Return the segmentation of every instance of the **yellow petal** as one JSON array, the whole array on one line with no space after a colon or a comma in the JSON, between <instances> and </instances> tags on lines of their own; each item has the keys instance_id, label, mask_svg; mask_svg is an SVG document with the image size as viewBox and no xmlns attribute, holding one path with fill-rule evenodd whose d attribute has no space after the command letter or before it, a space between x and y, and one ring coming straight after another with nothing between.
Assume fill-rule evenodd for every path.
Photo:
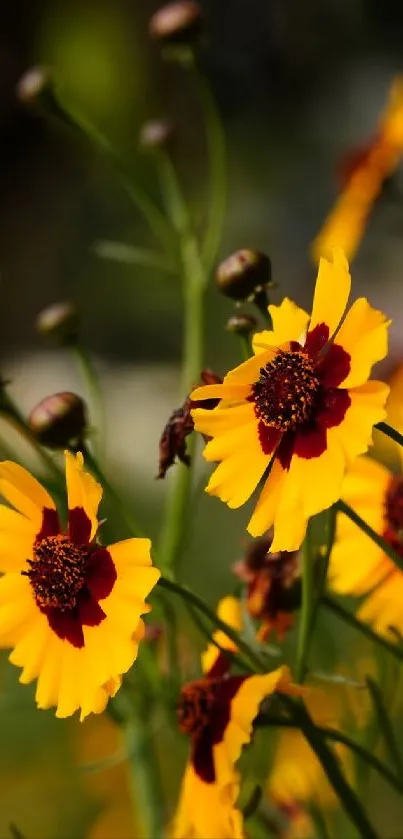
<instances>
[{"instance_id":1,"label":"yellow petal","mask_svg":"<svg viewBox=\"0 0 403 839\"><path fill-rule=\"evenodd\" d=\"M247 398L250 394L250 384L227 383L229 384L224 384L204 385L197 388L190 394L192 401L202 401L212 399L221 399L239 401Z\"/></svg>"},{"instance_id":2,"label":"yellow petal","mask_svg":"<svg viewBox=\"0 0 403 839\"><path fill-rule=\"evenodd\" d=\"M310 332L318 325L324 323L329 327L329 337L334 334L344 314L351 288L351 278L347 261L342 250L335 248L333 252L333 261L328 261L322 257L320 261L315 289L311 319L309 327Z\"/></svg>"},{"instance_id":3,"label":"yellow petal","mask_svg":"<svg viewBox=\"0 0 403 839\"><path fill-rule=\"evenodd\" d=\"M345 455L333 428L327 430L327 448L319 457L302 458L295 454L292 457L289 475L290 482L295 484L298 488L304 515L308 518L327 508L340 498L342 485L345 469Z\"/></svg>"},{"instance_id":4,"label":"yellow petal","mask_svg":"<svg viewBox=\"0 0 403 839\"><path fill-rule=\"evenodd\" d=\"M252 536L257 537L263 534L272 527L280 499L284 478L286 474L277 458L275 458L269 475L262 490L254 511L248 524L247 529Z\"/></svg>"},{"instance_id":5,"label":"yellow petal","mask_svg":"<svg viewBox=\"0 0 403 839\"><path fill-rule=\"evenodd\" d=\"M244 839L243 820L241 812L235 806L239 791L239 779L237 773L232 773L231 783L224 790L215 783L209 784L204 783L196 774L189 761L184 773L177 811L175 816L172 835L174 839Z\"/></svg>"},{"instance_id":6,"label":"yellow petal","mask_svg":"<svg viewBox=\"0 0 403 839\"><path fill-rule=\"evenodd\" d=\"M340 425L329 430L334 435L338 437L348 460L352 463L358 455L364 454L372 443L372 434L374 425L384 419L386 414L385 405L389 390L386 384L376 381L369 381L359 387L349 390L351 403Z\"/></svg>"},{"instance_id":7,"label":"yellow petal","mask_svg":"<svg viewBox=\"0 0 403 839\"><path fill-rule=\"evenodd\" d=\"M259 378L261 368L264 368L272 359L276 354L276 349L267 349L259 352L257 355L253 356L229 372L224 378L224 386L234 386L232 385L242 386L249 385L257 381Z\"/></svg>"},{"instance_id":8,"label":"yellow petal","mask_svg":"<svg viewBox=\"0 0 403 839\"><path fill-rule=\"evenodd\" d=\"M233 640L228 637L222 630L216 630L212 637L215 643L209 643L207 649L202 653L201 660L203 673L207 673L211 670L220 654L220 649L215 645L218 644L220 648L232 652L237 652L237 647ZM219 601L217 612L218 617L225 622L237 632L241 632L243 628L242 609L241 603L238 598L231 596L227 596Z\"/></svg>"},{"instance_id":9,"label":"yellow petal","mask_svg":"<svg viewBox=\"0 0 403 839\"><path fill-rule=\"evenodd\" d=\"M0 463L0 494L14 507L25 516L32 521L38 532L42 519L42 512L43 508L55 509L55 505L53 500L48 493L34 477L25 469L21 466L10 461L4 461Z\"/></svg>"},{"instance_id":10,"label":"yellow petal","mask_svg":"<svg viewBox=\"0 0 403 839\"><path fill-rule=\"evenodd\" d=\"M273 531L273 539L271 547L271 552L284 551L293 551L299 549L305 536L307 524L307 517L304 511L301 499L301 491L299 486L295 481L292 475L289 471L285 476L275 516Z\"/></svg>"},{"instance_id":11,"label":"yellow petal","mask_svg":"<svg viewBox=\"0 0 403 839\"><path fill-rule=\"evenodd\" d=\"M192 415L195 426L195 430L210 436L215 437L225 433L236 427L250 423L255 417L253 404L247 401L245 404L229 407L224 407L219 406L213 410L209 410L200 408L192 410Z\"/></svg>"},{"instance_id":12,"label":"yellow petal","mask_svg":"<svg viewBox=\"0 0 403 839\"><path fill-rule=\"evenodd\" d=\"M20 641L15 646L9 657L10 662L19 667L23 668L19 679L21 683L27 684L37 677L41 669L45 656L50 635L52 631L45 616L38 611L36 620L31 621Z\"/></svg>"},{"instance_id":13,"label":"yellow petal","mask_svg":"<svg viewBox=\"0 0 403 839\"><path fill-rule=\"evenodd\" d=\"M350 372L342 384L344 388L350 388L358 386L367 381L373 365L387 355L388 345L388 327L391 323L382 312L371 307L365 298L359 298L351 307L335 338L336 343L344 348L350 356Z\"/></svg>"},{"instance_id":14,"label":"yellow petal","mask_svg":"<svg viewBox=\"0 0 403 839\"><path fill-rule=\"evenodd\" d=\"M84 471L84 460L81 452L74 455L67 451L65 452L66 472L66 479L69 511L77 507L82 508L91 522L91 540L95 536L98 526L97 513L99 504L102 497L102 488L93 477L89 473Z\"/></svg>"},{"instance_id":15,"label":"yellow petal","mask_svg":"<svg viewBox=\"0 0 403 839\"><path fill-rule=\"evenodd\" d=\"M38 611L28 578L18 573L6 573L0 580L0 646L7 646L17 643L30 625L37 617Z\"/></svg>"},{"instance_id":16,"label":"yellow petal","mask_svg":"<svg viewBox=\"0 0 403 839\"><path fill-rule=\"evenodd\" d=\"M206 492L212 495L216 495L230 507L236 508L242 505L250 496L256 487L270 461L270 456L263 453L258 436L256 422L245 428L236 429L236 434L230 432L210 442L206 447L203 454L206 459L218 459L225 458L214 471L206 488Z\"/></svg>"},{"instance_id":17,"label":"yellow petal","mask_svg":"<svg viewBox=\"0 0 403 839\"><path fill-rule=\"evenodd\" d=\"M309 319L309 315L288 298L284 298L280 306L272 305L268 306L273 324L273 330L267 330L254 334L252 341L254 352L261 352L261 346L268 346L281 347L284 343L292 341L299 341L305 334Z\"/></svg>"},{"instance_id":18,"label":"yellow petal","mask_svg":"<svg viewBox=\"0 0 403 839\"><path fill-rule=\"evenodd\" d=\"M38 524L10 508L0 505L0 568L1 572L14 571L21 571L26 565L26 560L32 557L33 546L38 530Z\"/></svg>"},{"instance_id":19,"label":"yellow petal","mask_svg":"<svg viewBox=\"0 0 403 839\"><path fill-rule=\"evenodd\" d=\"M358 612L358 618L363 621L371 623L379 634L384 636L388 636L390 640L397 640L389 628L394 627L403 635L403 618L401 605L403 596L403 576L402 572L396 570L371 594L360 608Z\"/></svg>"}]
</instances>

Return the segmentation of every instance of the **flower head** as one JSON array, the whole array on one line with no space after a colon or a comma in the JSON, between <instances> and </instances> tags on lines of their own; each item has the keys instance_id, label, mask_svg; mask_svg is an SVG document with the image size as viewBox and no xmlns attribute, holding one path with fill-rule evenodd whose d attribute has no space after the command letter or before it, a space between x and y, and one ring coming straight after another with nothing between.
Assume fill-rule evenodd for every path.
<instances>
[{"instance_id":1,"label":"flower head","mask_svg":"<svg viewBox=\"0 0 403 839\"><path fill-rule=\"evenodd\" d=\"M396 169L403 153L403 77L398 77L392 85L387 106L372 140L350 158L346 173L345 184L342 192L312 246L312 254L315 261L319 261L320 257L330 255L334 247L341 247L349 259L353 258L360 244L371 209L382 188L383 183Z\"/></svg>"},{"instance_id":2,"label":"flower head","mask_svg":"<svg viewBox=\"0 0 403 839\"><path fill-rule=\"evenodd\" d=\"M97 540L97 512L102 494L101 486L83 469L83 456L66 453L66 476L68 503L68 526L63 530L53 498L23 467L11 462L1 462L0 467L0 492L15 510L0 504L0 568L4 575L0 578L0 645L12 649L10 661L23 669L19 680L25 684L37 679L36 700L39 708L56 707L57 717L67 717L80 708L82 719L91 712L101 712L120 686L122 674L130 668L137 656L138 645L145 631L141 615L149 610L144 601L159 578L159 571L151 566L149 539L129 539L104 548Z\"/></svg>"},{"instance_id":3,"label":"flower head","mask_svg":"<svg viewBox=\"0 0 403 839\"><path fill-rule=\"evenodd\" d=\"M221 384L197 388L190 398L200 401L216 398L222 400L214 410L196 409L192 411L196 430L214 438L204 448L205 460L221 462L210 478L206 491L221 498L233 509L243 505L263 478L265 482L247 530L256 537L274 527L272 552L297 550L304 537L307 519L334 503L340 497L342 481L347 465L368 448L372 437L372 427L385 416L384 405L388 391L387 385L376 381L367 382L373 364L386 355L388 323L384 315L371 307L364 297L355 301L341 325L350 291L350 276L345 258L340 251L335 251L333 262L320 261L311 317L287 298L278 306L269 306L274 329L254 335L254 356L227 374Z\"/></svg>"},{"instance_id":4,"label":"flower head","mask_svg":"<svg viewBox=\"0 0 403 839\"><path fill-rule=\"evenodd\" d=\"M283 552L271 553L271 545L272 541L270 537L264 537L251 543L246 553L245 558L234 565L233 570L247 585L245 606L251 617L260 622L258 634L259 640L265 640L273 629L276 633L281 641L294 622L293 613L300 606L301 598L301 583L299 569L299 552Z\"/></svg>"},{"instance_id":5,"label":"flower head","mask_svg":"<svg viewBox=\"0 0 403 839\"><path fill-rule=\"evenodd\" d=\"M208 676L186 685L182 688L178 709L179 727L190 739L190 757L185 771L174 828L174 839L244 839L242 812L236 807L240 786L240 779L235 767L244 745L250 741L252 734L252 725L263 699L274 692L297 693L301 690L292 685L288 668L284 666L267 675L212 677Z\"/></svg>"},{"instance_id":6,"label":"flower head","mask_svg":"<svg viewBox=\"0 0 403 839\"><path fill-rule=\"evenodd\" d=\"M403 634L403 616L401 607L403 596L403 574L373 541L344 515L340 513L337 519L336 540L332 552L329 573L332 586L339 593L354 595L369 594L357 613L360 619L373 623L380 634L389 635L390 640L397 640L393 628ZM368 457L361 457L356 462L353 469L347 474L343 486L343 498L403 559L403 475L395 476L384 466Z\"/></svg>"}]
</instances>

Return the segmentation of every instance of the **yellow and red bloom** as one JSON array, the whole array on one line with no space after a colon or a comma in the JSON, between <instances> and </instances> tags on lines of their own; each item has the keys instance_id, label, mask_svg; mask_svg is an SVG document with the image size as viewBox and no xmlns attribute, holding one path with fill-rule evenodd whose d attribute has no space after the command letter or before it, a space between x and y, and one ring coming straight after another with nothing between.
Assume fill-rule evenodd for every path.
<instances>
[{"instance_id":1,"label":"yellow and red bloom","mask_svg":"<svg viewBox=\"0 0 403 839\"><path fill-rule=\"evenodd\" d=\"M344 168L345 182L343 190L312 245L312 255L315 261L330 255L334 247L341 247L349 260L353 259L363 236L366 224L373 205L381 191L383 183L396 169L403 155L403 77L398 77L392 84L387 105L373 139L365 146L354 153Z\"/></svg>"},{"instance_id":2,"label":"yellow and red bloom","mask_svg":"<svg viewBox=\"0 0 403 839\"><path fill-rule=\"evenodd\" d=\"M263 537L251 543L244 558L233 565L234 572L246 583L246 590L245 607L250 616L260 623L257 635L259 640L264 641L272 631L276 632L279 640L283 639L294 622L293 613L299 608L301 601L301 583L299 567L299 552L281 552L273 553L271 549L272 539L268 537Z\"/></svg>"},{"instance_id":3,"label":"yellow and red bloom","mask_svg":"<svg viewBox=\"0 0 403 839\"><path fill-rule=\"evenodd\" d=\"M337 518L336 540L332 551L329 575L332 588L339 593L359 596L369 594L359 609L358 616L361 620L373 623L377 631L391 640L397 640L392 628L403 634L403 617L401 605L403 598L403 574L371 539L341 512ZM403 559L403 477L394 475L384 466L368 457L360 457L346 477L343 486L343 498Z\"/></svg>"},{"instance_id":4,"label":"yellow and red bloom","mask_svg":"<svg viewBox=\"0 0 403 839\"><path fill-rule=\"evenodd\" d=\"M189 736L191 743L190 757L185 771L173 833L175 839L244 839L242 812L236 806L240 788L240 779L235 767L244 745L251 740L253 722L264 698L276 691L296 694L304 690L292 685L288 668L284 666L267 675L212 677L208 674L200 680L185 685L182 689L178 710L179 724L182 731Z\"/></svg>"},{"instance_id":5,"label":"yellow and red bloom","mask_svg":"<svg viewBox=\"0 0 403 839\"><path fill-rule=\"evenodd\" d=\"M151 564L150 552L151 542L147 539L128 539L104 548L97 540L98 521L97 512L102 495L101 486L83 469L83 456L66 453L66 475L68 506L68 526L64 532L54 501L45 489L23 467L8 461L0 463L0 492L13 508L0 505L0 569L3 575L0 579L0 645L4 648L13 647L9 661L23 669L19 680L25 684L37 679L36 700L40 708L56 707L56 717L67 717L80 708L82 719L91 712L101 712L120 686L122 675L130 668L137 656L139 642L145 633L141 615L150 610L144 601L161 575Z\"/></svg>"},{"instance_id":6,"label":"yellow and red bloom","mask_svg":"<svg viewBox=\"0 0 403 839\"><path fill-rule=\"evenodd\" d=\"M346 468L358 455L366 451L371 441L373 425L383 419L388 386L380 382L368 380L372 366L386 355L388 323L383 313L372 308L364 297L356 300L341 323L349 297L351 280L347 263L341 251L335 250L333 262L321 259L316 285L311 317L287 298L278 306L269 306L274 329L256 334L254 338L254 356L227 374L221 384L196 388L190 398L199 401L217 398L222 400L214 410L197 409L192 412L196 429L212 438L203 451L207 461L221 461L211 476L206 491L221 498L232 508L239 507L247 501L263 477L265 482L247 530L256 537L274 527L272 552L297 550L304 537L307 520L336 501L340 496L342 482Z\"/></svg>"}]
</instances>

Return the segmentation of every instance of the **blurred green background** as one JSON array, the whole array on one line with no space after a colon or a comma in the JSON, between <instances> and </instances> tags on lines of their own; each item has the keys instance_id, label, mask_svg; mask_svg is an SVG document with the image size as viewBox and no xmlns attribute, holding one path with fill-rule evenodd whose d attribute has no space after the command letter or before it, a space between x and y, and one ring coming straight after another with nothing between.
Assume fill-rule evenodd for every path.
<instances>
[{"instance_id":1,"label":"blurred green background","mask_svg":"<svg viewBox=\"0 0 403 839\"><path fill-rule=\"evenodd\" d=\"M21 107L14 88L23 71L38 63L53 69L62 96L101 129L129 161L134 178L160 203L153 161L139 150L138 136L141 125L150 118L169 117L177 125L173 157L195 217L202 218L208 201L205 137L201 107L189 72L162 60L158 48L148 40L147 23L158 4L147 0L17 0L2 7L0 34L0 281L1 285L0 340L3 373L21 407L28 412L44 395L64 389L86 393L69 352L44 350L34 332L34 317L45 305L69 297L82 311L83 335L102 379L107 427L106 467L115 484L125 492L148 534L157 539L160 516L171 479L156 482L159 435L178 398L182 316L179 278L158 271L98 257L95 244L103 239L152 248L156 244L105 160L82 138L50 118ZM199 61L210 83L223 119L228 149L228 204L220 257L242 246L265 250L272 258L277 301L287 294L309 308L315 275L307 251L337 192L336 165L346 151L370 137L394 76L402 70L403 6L399 3L361 0L205 0L206 30ZM10 836L9 823L15 823L27 839L130 838L130 798L124 763L103 771L91 771L91 764L120 750L117 733L108 719L62 722L34 708L32 690L18 687L18 672L3 661L0 676L0 836ZM394 315L390 357L382 369L385 375L401 356L403 194L398 174L378 203L365 240L353 267L354 297L365 291L373 304ZM248 510L233 512L200 491L182 574L212 605L234 585L229 567L242 554ZM207 301L205 364L220 373L240 360L237 340L222 329L233 308L211 285ZM323 620L327 641L317 653L319 665L327 671L347 642L338 625ZM382 822L388 800L386 836L399 835L399 811L377 786L374 815ZM176 769L168 769L171 813L180 773L181 752ZM157 737L161 754L176 741L166 725ZM28 463L33 463L30 451L22 449ZM356 647L348 653L355 662Z\"/></svg>"}]
</instances>

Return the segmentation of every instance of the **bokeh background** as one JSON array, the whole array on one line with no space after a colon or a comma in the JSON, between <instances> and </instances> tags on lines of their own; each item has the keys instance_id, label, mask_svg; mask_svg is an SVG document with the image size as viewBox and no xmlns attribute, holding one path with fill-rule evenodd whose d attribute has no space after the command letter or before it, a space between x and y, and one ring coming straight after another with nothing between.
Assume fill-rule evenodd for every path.
<instances>
[{"instance_id":1,"label":"bokeh background","mask_svg":"<svg viewBox=\"0 0 403 839\"><path fill-rule=\"evenodd\" d=\"M86 392L69 351L44 350L34 328L35 315L47 304L66 298L74 300L82 314L82 333L102 379L107 430L106 467L115 484L123 490L150 535L157 538L160 516L171 478L156 482L159 435L178 398L182 315L179 277L97 255L97 243L105 240L154 248L152 237L116 178L112 168L91 145L55 120L21 106L14 90L21 73L38 63L53 69L62 97L86 115L120 149L142 187L160 201L153 162L139 150L138 135L144 120L167 116L177 125L174 158L194 214L201 217L207 200L206 149L202 112L190 75L172 63L165 63L147 35L148 19L159 4L143 0L16 0L3 5L0 14L0 343L3 373L23 410L28 412L43 396L63 388ZM399 2L363 0L203 0L207 28L199 58L223 117L228 153L228 204L220 257L242 246L269 252L277 285L274 301L287 294L309 308L315 274L307 251L337 192L337 166L345 152L370 137L394 76L402 70L403 7ZM83 723L56 721L50 712L36 712L30 689L17 687L17 672L3 661L0 676L0 836L9 836L12 821L27 839L130 838L130 794L116 730L108 718ZM365 292L374 304L393 314L391 357L382 370L386 375L401 355L401 276L403 269L403 197L397 175L378 203L353 269L355 295ZM242 553L247 510L234 513L200 493L183 566L183 576L213 605L233 584L229 567ZM211 284L207 299L205 363L220 373L239 360L239 347L223 327L233 308ZM325 669L346 639L330 621L325 650L317 654ZM397 804L391 800L383 811L386 835L399 835ZM179 748L178 765L169 782L172 805L179 777L182 753ZM171 742L166 726L157 738L161 755ZM374 807L379 809L384 790L377 788ZM101 759L111 757L116 766L105 768ZM22 449L23 456L32 463L32 452Z\"/></svg>"}]
</instances>

